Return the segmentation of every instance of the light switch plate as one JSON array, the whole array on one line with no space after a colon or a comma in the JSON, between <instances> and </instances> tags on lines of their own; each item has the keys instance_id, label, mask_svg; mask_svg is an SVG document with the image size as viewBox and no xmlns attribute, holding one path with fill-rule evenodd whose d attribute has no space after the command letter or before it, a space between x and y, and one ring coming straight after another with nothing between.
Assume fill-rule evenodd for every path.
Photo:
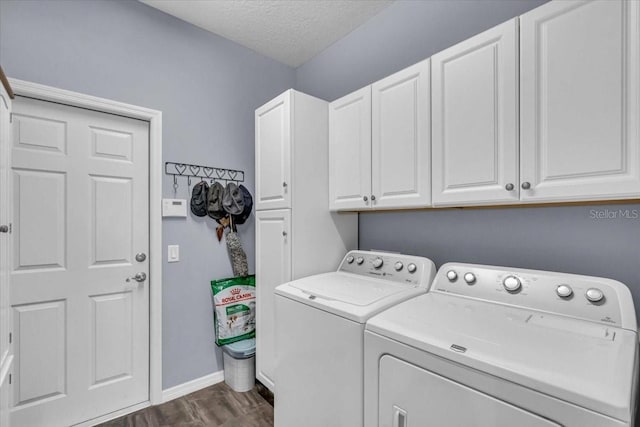
<instances>
[{"instance_id":1,"label":"light switch plate","mask_svg":"<svg viewBox=\"0 0 640 427\"><path fill-rule=\"evenodd\" d=\"M179 260L179 245L168 245L168 262L178 262Z\"/></svg>"},{"instance_id":2,"label":"light switch plate","mask_svg":"<svg viewBox=\"0 0 640 427\"><path fill-rule=\"evenodd\" d=\"M187 201L184 199L162 199L162 217L187 217Z\"/></svg>"}]
</instances>

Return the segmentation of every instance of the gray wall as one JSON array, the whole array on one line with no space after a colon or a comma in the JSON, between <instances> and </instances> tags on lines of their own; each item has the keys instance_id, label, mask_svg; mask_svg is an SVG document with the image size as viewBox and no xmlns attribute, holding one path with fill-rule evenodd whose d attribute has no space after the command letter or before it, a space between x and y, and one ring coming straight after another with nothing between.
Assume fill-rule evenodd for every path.
<instances>
[{"instance_id":1,"label":"gray wall","mask_svg":"<svg viewBox=\"0 0 640 427\"><path fill-rule=\"evenodd\" d=\"M640 213L640 204L630 205L487 209L454 209L360 214L360 248L398 251L430 257L439 265L448 261L470 262L550 270L608 277L621 281L631 288L635 299L636 307L640 309L640 219L620 218L594 219L592 210L610 216L623 208ZM447 47L542 4L545 0L477 1L432 1L421 2L401 1L394 4L296 70L297 89L328 100L333 100L427 57Z\"/></svg>"},{"instance_id":2,"label":"gray wall","mask_svg":"<svg viewBox=\"0 0 640 427\"><path fill-rule=\"evenodd\" d=\"M294 85L295 70L135 1L4 1L0 1L0 63L9 76L155 109L163 111L163 161L189 162L245 170L247 186L253 193L254 172L254 133L253 116L255 108ZM225 245L216 241L212 220L198 219L190 215L187 219L165 220L163 224L164 261L168 244L180 244L181 262L163 265L163 381L166 388L222 369L221 353L215 347L209 279L232 276ZM252 219L245 225L238 227L250 261L250 270L254 271L254 224ZM171 179L165 178L163 188L164 197L174 197ZM181 180L177 198L188 198L186 182Z\"/></svg>"}]
</instances>

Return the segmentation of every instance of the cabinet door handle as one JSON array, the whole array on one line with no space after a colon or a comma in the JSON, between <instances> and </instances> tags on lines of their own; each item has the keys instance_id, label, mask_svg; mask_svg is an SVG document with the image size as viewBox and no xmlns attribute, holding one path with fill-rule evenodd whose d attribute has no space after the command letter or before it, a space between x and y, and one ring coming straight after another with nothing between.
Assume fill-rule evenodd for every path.
<instances>
[{"instance_id":1,"label":"cabinet door handle","mask_svg":"<svg viewBox=\"0 0 640 427\"><path fill-rule=\"evenodd\" d=\"M287 187L287 183L285 182L282 183L283 188L286 188Z\"/></svg>"},{"instance_id":2,"label":"cabinet door handle","mask_svg":"<svg viewBox=\"0 0 640 427\"><path fill-rule=\"evenodd\" d=\"M531 186L530 182L524 182L521 184L521 188L525 190L527 190L531 188Z\"/></svg>"},{"instance_id":3,"label":"cabinet door handle","mask_svg":"<svg viewBox=\"0 0 640 427\"><path fill-rule=\"evenodd\" d=\"M371 195L371 200L374 201L376 200L376 196L375 195Z\"/></svg>"},{"instance_id":4,"label":"cabinet door handle","mask_svg":"<svg viewBox=\"0 0 640 427\"><path fill-rule=\"evenodd\" d=\"M507 185L506 183L505 189L508 191L513 191L515 187L514 188L514 184L510 183L508 183Z\"/></svg>"},{"instance_id":5,"label":"cabinet door handle","mask_svg":"<svg viewBox=\"0 0 640 427\"><path fill-rule=\"evenodd\" d=\"M365 202L369 201L368 200L368 197L367 196L363 196L364 203Z\"/></svg>"},{"instance_id":6,"label":"cabinet door handle","mask_svg":"<svg viewBox=\"0 0 640 427\"><path fill-rule=\"evenodd\" d=\"M288 236L287 235L287 232L286 231L282 231L283 238L284 237Z\"/></svg>"}]
</instances>

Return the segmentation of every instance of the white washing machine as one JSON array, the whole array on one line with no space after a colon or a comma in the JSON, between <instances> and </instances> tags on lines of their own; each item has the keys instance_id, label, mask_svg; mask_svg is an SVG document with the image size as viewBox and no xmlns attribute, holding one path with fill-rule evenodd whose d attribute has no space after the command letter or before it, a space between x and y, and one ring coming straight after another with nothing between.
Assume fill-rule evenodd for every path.
<instances>
[{"instance_id":1,"label":"white washing machine","mask_svg":"<svg viewBox=\"0 0 640 427\"><path fill-rule=\"evenodd\" d=\"M397 305L369 320L365 331L365 425L392 427L434 426L443 427L547 427L551 426L586 427L631 426L634 414L638 350L636 317L630 291L622 283L607 279L539 271L465 264L449 263L440 268L429 293Z\"/></svg>"},{"instance_id":2,"label":"white washing machine","mask_svg":"<svg viewBox=\"0 0 640 427\"><path fill-rule=\"evenodd\" d=\"M308 277L276 287L276 319L275 422L275 427L363 427L363 380L364 327L367 319L393 305L426 292L435 274L435 267L432 261L426 258L379 252L353 251L346 255L337 271Z\"/></svg>"}]
</instances>

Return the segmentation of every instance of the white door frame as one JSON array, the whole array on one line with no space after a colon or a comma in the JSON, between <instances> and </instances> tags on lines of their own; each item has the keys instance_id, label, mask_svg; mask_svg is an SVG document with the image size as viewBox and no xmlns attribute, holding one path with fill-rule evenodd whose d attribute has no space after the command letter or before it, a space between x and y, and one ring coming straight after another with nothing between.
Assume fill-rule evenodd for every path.
<instances>
[{"instance_id":1,"label":"white door frame","mask_svg":"<svg viewBox=\"0 0 640 427\"><path fill-rule=\"evenodd\" d=\"M16 95L20 95L82 108L144 120L150 122L149 145L149 228L150 241L149 246L150 275L149 282L150 299L149 348L149 404L154 405L162 403L162 223L161 210L162 188L162 112L150 109L92 96L16 79L8 78L9 82Z\"/></svg>"}]
</instances>

